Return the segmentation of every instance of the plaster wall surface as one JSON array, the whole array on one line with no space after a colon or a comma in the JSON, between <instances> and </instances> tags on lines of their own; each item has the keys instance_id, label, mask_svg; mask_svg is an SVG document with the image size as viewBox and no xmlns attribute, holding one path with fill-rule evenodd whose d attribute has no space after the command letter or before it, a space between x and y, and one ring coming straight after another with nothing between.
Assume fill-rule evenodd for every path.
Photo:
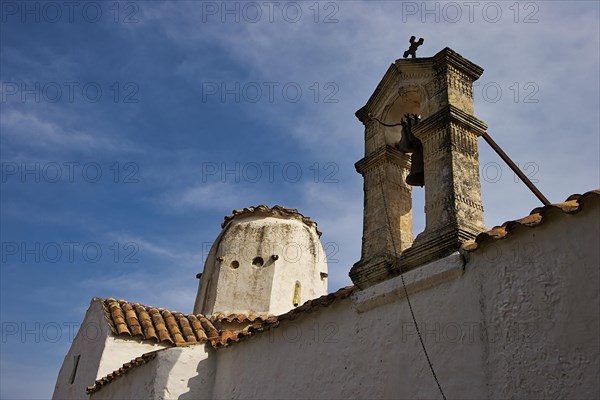
<instances>
[{"instance_id":1,"label":"plaster wall surface","mask_svg":"<svg viewBox=\"0 0 600 400\"><path fill-rule=\"evenodd\" d=\"M157 352L156 357L145 364L135 367L128 373L120 377L91 395L89 399L154 399L158 400L169 399L210 399L214 376L214 369L213 360L208 360L209 352L203 344L184 348L168 348Z\"/></svg>"},{"instance_id":2,"label":"plaster wall surface","mask_svg":"<svg viewBox=\"0 0 600 400\"><path fill-rule=\"evenodd\" d=\"M586 208L574 215L566 215L557 210L544 218L552 219L551 223L518 233L519 237L496 242L472 254L468 263L476 266L471 285L478 291L481 314L483 348L485 357L482 365L490 397L545 398L596 398L600 397L600 302L599 295L600 273L600 256L598 246L600 235L600 208L596 196L593 201L586 202Z\"/></svg>"},{"instance_id":3,"label":"plaster wall surface","mask_svg":"<svg viewBox=\"0 0 600 400\"><path fill-rule=\"evenodd\" d=\"M94 382L97 376L100 363L106 343L106 339L110 335L109 329L104 319L101 303L92 301L92 303L87 311L79 330L66 356L59 372L53 395L53 399L77 399L86 398L85 393L86 387ZM77 357L79 358L73 383L71 383L75 367Z\"/></svg>"},{"instance_id":4,"label":"plaster wall surface","mask_svg":"<svg viewBox=\"0 0 600 400\"><path fill-rule=\"evenodd\" d=\"M144 364L135 367L126 374L104 386L89 396L90 400L119 399L159 399L161 394L164 389L156 390L156 385L158 370L157 358L156 358Z\"/></svg>"},{"instance_id":5,"label":"plaster wall surface","mask_svg":"<svg viewBox=\"0 0 600 400\"><path fill-rule=\"evenodd\" d=\"M599 263L597 240L600 235L600 207L590 202L578 214L568 215L559 211L547 217L552 222L532 228L519 228L503 240L488 242L472 253L467 252L463 274L450 276L437 285L414 290L410 298L423 338L439 380L448 398L596 398L600 397L599 324L600 307L598 295ZM356 295L313 313L299 316L294 320L282 322L279 327L216 352L216 376L213 398L435 398L440 395L420 345L405 297L391 284L400 285L399 278L375 286L371 297L389 298L373 306L365 307L369 299ZM456 263L454 258L438 261Z\"/></svg>"},{"instance_id":6,"label":"plaster wall surface","mask_svg":"<svg viewBox=\"0 0 600 400\"><path fill-rule=\"evenodd\" d=\"M435 398L438 394L419 343L406 302L399 299L359 314L353 307L353 300L348 298L312 314L300 316L295 321L286 321L279 327L248 341L217 351L217 377L215 383L214 398L321 398ZM448 393L463 398L484 398L486 392L481 367L482 349L476 337L460 339L450 344L434 331L436 325L430 325L424 340L437 365L444 364L437 375L445 382ZM411 296L415 313L422 318L444 326L479 320L478 304L475 291L470 291L465 281L460 279L431 289L437 293L422 291ZM242 373L252 362L256 372L252 374ZM277 381L277 385L263 385L270 380Z\"/></svg>"},{"instance_id":7,"label":"plaster wall surface","mask_svg":"<svg viewBox=\"0 0 600 400\"><path fill-rule=\"evenodd\" d=\"M125 339L118 337L111 336L107 338L104 351L100 363L96 379L101 378L120 368L126 363L145 353L166 348L168 346L161 344L157 344L151 341L143 341L132 339ZM87 384L92 385L94 381Z\"/></svg>"},{"instance_id":8,"label":"plaster wall surface","mask_svg":"<svg viewBox=\"0 0 600 400\"><path fill-rule=\"evenodd\" d=\"M162 367L159 371L159 378L167 380L164 390L164 399L176 398L182 400L206 399L211 398L215 374L214 362L215 364L214 351L208 347L203 345L197 345L186 348L175 348L161 353L158 360Z\"/></svg>"}]
</instances>

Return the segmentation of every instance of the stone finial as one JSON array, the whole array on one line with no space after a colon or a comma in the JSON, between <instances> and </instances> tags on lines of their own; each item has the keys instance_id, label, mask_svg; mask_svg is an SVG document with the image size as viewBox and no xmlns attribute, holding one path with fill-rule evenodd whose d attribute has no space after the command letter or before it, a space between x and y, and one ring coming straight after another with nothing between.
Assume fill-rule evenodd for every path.
<instances>
[{"instance_id":1,"label":"stone finial","mask_svg":"<svg viewBox=\"0 0 600 400\"><path fill-rule=\"evenodd\" d=\"M403 58L407 58L410 54L412 58L416 58L416 52L419 46L423 44L425 39L421 38L417 41L415 36L411 36L409 40L410 46L408 50L404 52L403 57Z\"/></svg>"}]
</instances>

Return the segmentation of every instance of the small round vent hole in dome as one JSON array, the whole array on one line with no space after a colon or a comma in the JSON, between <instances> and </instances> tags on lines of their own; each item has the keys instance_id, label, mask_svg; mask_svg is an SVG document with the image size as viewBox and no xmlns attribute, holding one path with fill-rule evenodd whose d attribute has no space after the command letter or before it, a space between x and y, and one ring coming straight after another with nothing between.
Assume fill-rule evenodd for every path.
<instances>
[{"instance_id":1,"label":"small round vent hole in dome","mask_svg":"<svg viewBox=\"0 0 600 400\"><path fill-rule=\"evenodd\" d=\"M262 257L255 257L252 262L252 265L259 267L262 267L264 265L264 261Z\"/></svg>"}]
</instances>

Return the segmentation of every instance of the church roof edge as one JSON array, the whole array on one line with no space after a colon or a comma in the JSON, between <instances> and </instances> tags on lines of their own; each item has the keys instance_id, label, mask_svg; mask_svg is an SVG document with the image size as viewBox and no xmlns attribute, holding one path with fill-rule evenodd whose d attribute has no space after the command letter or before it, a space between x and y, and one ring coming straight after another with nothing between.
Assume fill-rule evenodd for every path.
<instances>
[{"instance_id":1,"label":"church roof edge","mask_svg":"<svg viewBox=\"0 0 600 400\"><path fill-rule=\"evenodd\" d=\"M224 217L224 221L222 222L221 227L224 228L234 219L253 215L268 216L285 217L298 219L308 226L312 228L314 227L319 237L323 234L317 229L317 223L310 218L300 213L297 209L284 207L285 206L276 205L272 207L265 205L257 205L259 206L254 206L233 210L231 214Z\"/></svg>"}]
</instances>

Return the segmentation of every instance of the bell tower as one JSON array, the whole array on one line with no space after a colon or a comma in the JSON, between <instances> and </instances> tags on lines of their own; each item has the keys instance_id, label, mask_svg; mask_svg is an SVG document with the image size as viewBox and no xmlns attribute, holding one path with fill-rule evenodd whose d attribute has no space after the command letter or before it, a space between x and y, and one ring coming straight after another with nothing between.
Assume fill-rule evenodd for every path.
<instances>
[{"instance_id":1,"label":"bell tower","mask_svg":"<svg viewBox=\"0 0 600 400\"><path fill-rule=\"evenodd\" d=\"M486 131L488 125L473 116L473 82L479 78L484 70L449 48L445 48L433 57L396 60L389 68L365 106L356 112L356 116L365 125L365 156L354 165L364 179L364 200L363 233L361 258L350 271L350 277L359 288L364 288L456 251L464 241L472 238L484 229L480 184L477 138ZM407 115L420 116L420 122L412 127L411 132L422 145L423 152L426 228L413 239L412 224L412 187L405 181L411 170L411 158L416 161L416 156L403 153L397 148L403 132L398 124Z\"/></svg>"}]
</instances>

